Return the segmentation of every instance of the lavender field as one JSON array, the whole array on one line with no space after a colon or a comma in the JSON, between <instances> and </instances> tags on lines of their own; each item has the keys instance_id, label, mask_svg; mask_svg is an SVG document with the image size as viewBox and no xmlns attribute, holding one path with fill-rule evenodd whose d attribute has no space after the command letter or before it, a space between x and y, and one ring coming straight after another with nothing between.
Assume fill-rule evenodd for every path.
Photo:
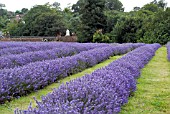
<instances>
[{"instance_id":1,"label":"lavender field","mask_svg":"<svg viewBox=\"0 0 170 114\"><path fill-rule=\"evenodd\" d=\"M36 107L28 105L28 109L17 109L17 107L12 111L16 114L115 114L121 112L121 107L128 103L129 96L132 96L137 89L137 80L141 75L141 71L150 60L155 56L155 52L162 46L159 44L130 43L122 44L90 43L56 43L52 42L48 43L32 42L0 42L0 105L5 107L5 104L21 98L39 90L41 90L48 86L74 74L81 72L86 69L94 66L108 59L113 56L121 55L121 58L111 62L110 64L105 67L96 70L91 73L81 77L68 82L65 84L61 84L57 89L57 87L50 93L44 95L40 101L35 98L36 103Z\"/></svg>"}]
</instances>

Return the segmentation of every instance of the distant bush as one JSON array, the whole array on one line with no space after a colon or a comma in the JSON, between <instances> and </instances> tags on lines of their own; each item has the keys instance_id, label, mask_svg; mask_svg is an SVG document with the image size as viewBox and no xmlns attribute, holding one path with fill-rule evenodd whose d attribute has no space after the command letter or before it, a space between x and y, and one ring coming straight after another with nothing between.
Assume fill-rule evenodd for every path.
<instances>
[{"instance_id":1,"label":"distant bush","mask_svg":"<svg viewBox=\"0 0 170 114\"><path fill-rule=\"evenodd\" d=\"M111 41L108 36L103 34L99 31L96 31L93 36L93 42L102 43L110 43Z\"/></svg>"}]
</instances>

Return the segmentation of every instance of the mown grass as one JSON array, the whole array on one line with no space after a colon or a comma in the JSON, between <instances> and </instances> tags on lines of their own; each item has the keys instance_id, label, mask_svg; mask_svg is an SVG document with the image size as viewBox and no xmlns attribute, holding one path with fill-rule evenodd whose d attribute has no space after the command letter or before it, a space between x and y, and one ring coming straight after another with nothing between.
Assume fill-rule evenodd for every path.
<instances>
[{"instance_id":1,"label":"mown grass","mask_svg":"<svg viewBox=\"0 0 170 114\"><path fill-rule=\"evenodd\" d=\"M170 62L168 61L166 55L167 57L166 47L161 47L156 53L156 54L146 67L143 70L142 68L141 76L138 80L137 89L137 91L135 92L133 97L129 98L129 99L128 103L124 106L123 106L120 114L170 114Z\"/></svg>"},{"instance_id":2,"label":"mown grass","mask_svg":"<svg viewBox=\"0 0 170 114\"><path fill-rule=\"evenodd\" d=\"M103 67L106 66L113 61L121 57L122 56L113 56L115 57L111 57L107 60L102 62L103 63L97 64L97 65L87 69L81 72L70 76L60 80L57 82L48 86L43 89L36 92L34 92L30 94L27 96L22 97L18 99L15 99L8 103L3 104L5 105L0 105L0 114L13 114L15 109L18 107L18 108L23 110L28 108L28 104L29 105L31 101L32 103L33 104L31 105L36 106L36 104L34 100L33 101L33 97L36 97L36 99L40 100L42 95L45 95L49 93L50 92L52 92L53 88L57 88L58 87L63 83L65 83L71 80L84 76L85 74L89 74L93 72L95 70Z\"/></svg>"}]
</instances>

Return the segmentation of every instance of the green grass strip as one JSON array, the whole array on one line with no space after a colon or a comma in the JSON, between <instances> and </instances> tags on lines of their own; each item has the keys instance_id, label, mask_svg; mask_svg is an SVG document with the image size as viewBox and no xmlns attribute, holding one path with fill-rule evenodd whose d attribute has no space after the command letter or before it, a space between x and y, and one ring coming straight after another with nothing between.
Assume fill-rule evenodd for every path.
<instances>
[{"instance_id":1,"label":"green grass strip","mask_svg":"<svg viewBox=\"0 0 170 114\"><path fill-rule=\"evenodd\" d=\"M31 101L34 107L35 105L36 107L35 100L34 102L33 97L35 97L39 100L40 100L42 95L45 95L49 93L50 92L52 92L53 88L57 88L58 87L63 83L65 83L71 80L84 76L85 74L89 74L93 72L93 71L108 65L108 64L117 59L121 57L122 56L115 56L111 57L107 60L102 62L102 63L96 65L81 72L70 76L60 80L59 81L48 86L43 89L36 92L34 92L28 95L29 96L24 96L18 99L15 99L8 103L1 105L0 106L0 114L13 114L13 113L17 106L18 108L23 110L28 108L28 104L29 105Z\"/></svg>"},{"instance_id":2,"label":"green grass strip","mask_svg":"<svg viewBox=\"0 0 170 114\"><path fill-rule=\"evenodd\" d=\"M137 90L134 94L134 96L129 99L128 103L124 106L123 106L120 114L170 114L170 62L168 62L167 57L167 52L166 47L161 47L156 53L156 54L146 67L143 70L142 68L141 77L138 79Z\"/></svg>"}]
</instances>

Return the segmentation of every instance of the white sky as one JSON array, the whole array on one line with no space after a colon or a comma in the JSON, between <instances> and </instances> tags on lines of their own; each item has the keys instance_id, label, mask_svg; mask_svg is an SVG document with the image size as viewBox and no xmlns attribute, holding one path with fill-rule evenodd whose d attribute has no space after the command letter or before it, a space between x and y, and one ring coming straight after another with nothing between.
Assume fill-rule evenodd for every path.
<instances>
[{"instance_id":1,"label":"white sky","mask_svg":"<svg viewBox=\"0 0 170 114\"><path fill-rule=\"evenodd\" d=\"M59 6L63 9L65 6L66 8L69 3L73 4L77 2L79 0L0 0L0 3L2 3L6 5L6 9L9 11L13 11L20 10L23 8L28 8L29 10L32 6L37 5L42 5L48 2L52 4L52 3L57 2L59 2L61 6ZM129 11L133 10L133 7L137 6L141 7L146 4L154 0L120 0L123 4L125 8L125 11ZM170 7L170 0L166 0L164 1L168 2L168 7Z\"/></svg>"}]
</instances>

